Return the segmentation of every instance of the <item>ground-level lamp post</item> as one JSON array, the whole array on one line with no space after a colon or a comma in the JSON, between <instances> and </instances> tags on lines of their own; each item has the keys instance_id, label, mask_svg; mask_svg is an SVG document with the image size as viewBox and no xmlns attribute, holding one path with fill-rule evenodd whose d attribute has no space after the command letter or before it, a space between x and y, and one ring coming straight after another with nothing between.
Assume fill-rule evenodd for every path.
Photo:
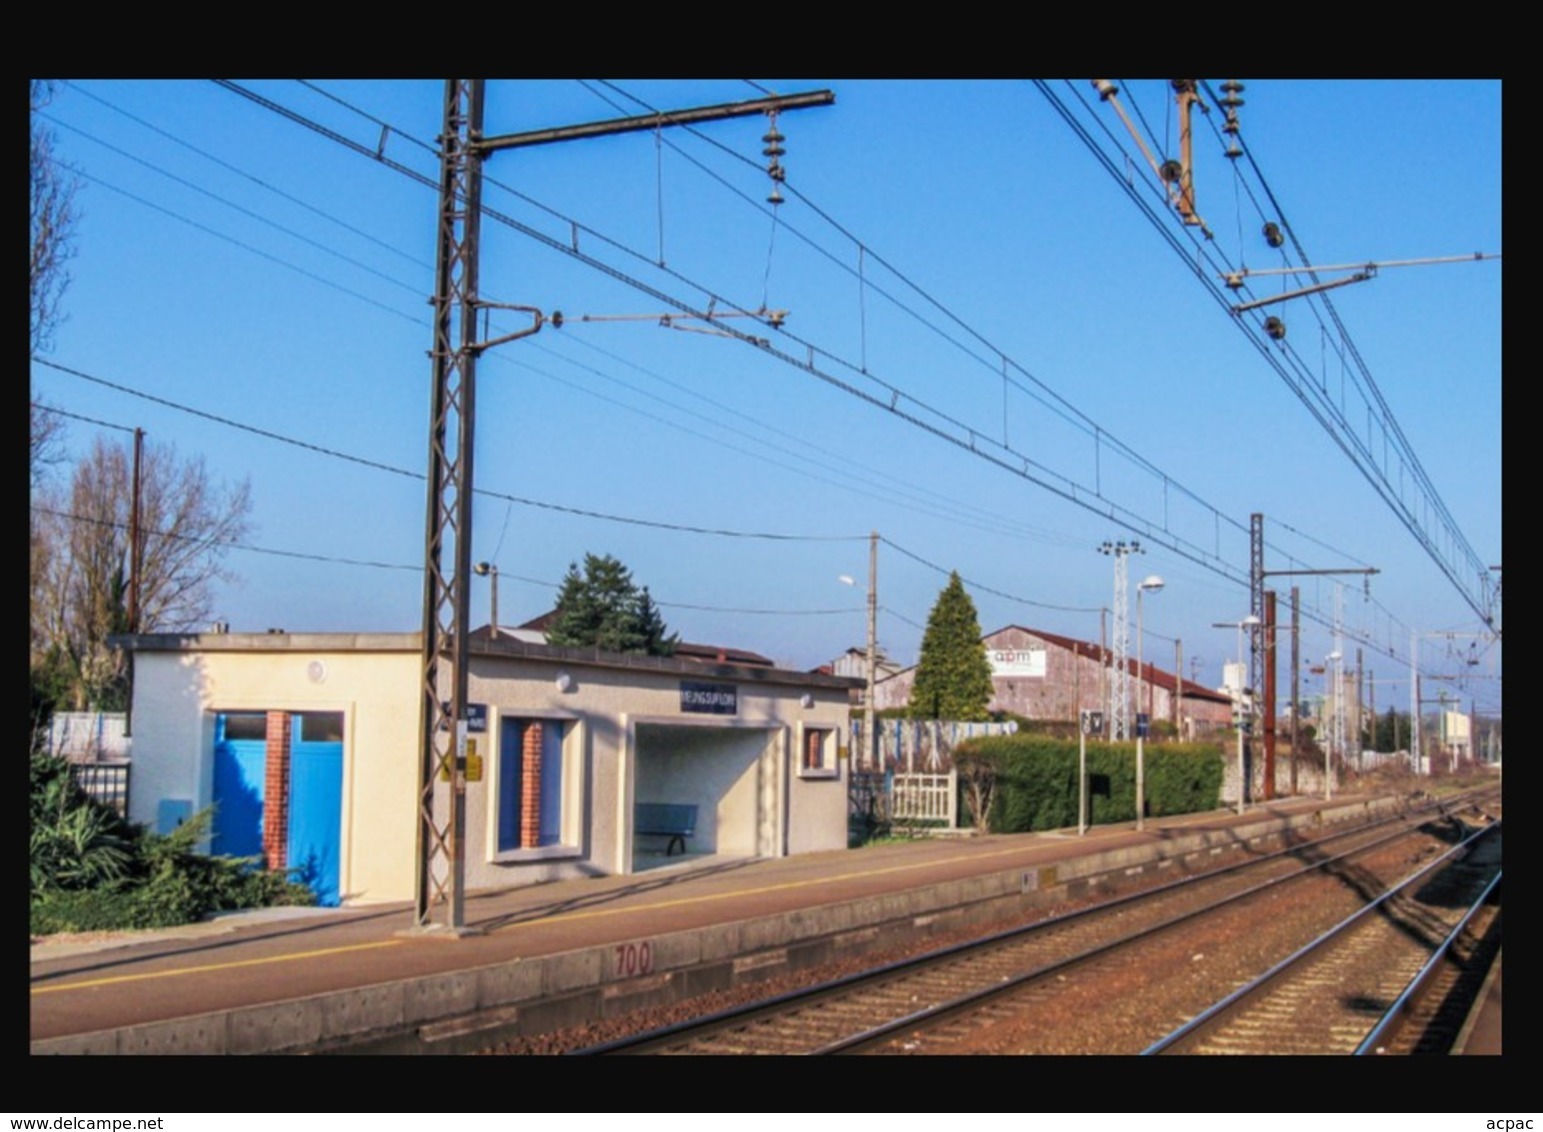
<instances>
[{"instance_id":1,"label":"ground-level lamp post","mask_svg":"<svg viewBox=\"0 0 1543 1132\"><path fill-rule=\"evenodd\" d=\"M1143 594L1148 591L1156 592L1161 590L1165 584L1162 578L1154 574L1149 576L1139 583L1137 590L1138 622L1137 643L1136 732L1136 830L1143 830L1145 805L1144 786L1144 736L1146 727L1141 718L1141 685L1143 678L1142 648L1143 640Z\"/></svg>"},{"instance_id":2,"label":"ground-level lamp post","mask_svg":"<svg viewBox=\"0 0 1543 1132\"><path fill-rule=\"evenodd\" d=\"M1342 681L1340 675L1340 663L1343 657L1342 651L1335 649L1325 659L1330 668L1333 688L1335 718L1324 746L1325 755L1324 778L1324 796L1326 801L1332 799L1332 759L1335 745L1341 740L1339 723L1341 716L1340 698L1342 694Z\"/></svg>"},{"instance_id":3,"label":"ground-level lamp post","mask_svg":"<svg viewBox=\"0 0 1543 1132\"><path fill-rule=\"evenodd\" d=\"M854 766L872 769L877 767L877 757L875 711L875 698L877 663L876 621L877 603L876 585L877 577L877 554L878 532L870 533L870 554L868 583L866 597L867 617L866 668L866 687L864 703L863 738L863 751L861 757L853 760ZM856 587L856 580L849 575L842 574L838 580L843 584Z\"/></svg>"},{"instance_id":4,"label":"ground-level lamp post","mask_svg":"<svg viewBox=\"0 0 1543 1132\"><path fill-rule=\"evenodd\" d=\"M1238 787L1237 812L1240 817L1245 813L1247 786L1245 758L1244 725L1245 714L1243 676L1243 630L1247 628L1252 630L1262 623L1258 616L1251 614L1236 622L1212 623L1212 627L1235 628L1238 636L1237 651L1239 667L1236 717L1234 721L1237 734L1237 753Z\"/></svg>"}]
</instances>

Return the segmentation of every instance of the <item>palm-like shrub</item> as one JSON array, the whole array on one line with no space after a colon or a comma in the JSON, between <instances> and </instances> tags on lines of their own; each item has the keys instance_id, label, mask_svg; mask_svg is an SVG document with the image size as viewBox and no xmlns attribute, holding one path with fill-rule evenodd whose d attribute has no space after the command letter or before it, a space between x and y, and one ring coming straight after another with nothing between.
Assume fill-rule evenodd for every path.
<instances>
[{"instance_id":1,"label":"palm-like shrub","mask_svg":"<svg viewBox=\"0 0 1543 1132\"><path fill-rule=\"evenodd\" d=\"M130 823L85 793L74 780L67 761L34 753L31 768L31 926L34 933L168 927L193 922L215 912L256 907L315 904L312 890L260 865L262 859L207 855L198 851L212 825L212 809L202 810L169 834L161 834Z\"/></svg>"}]
</instances>

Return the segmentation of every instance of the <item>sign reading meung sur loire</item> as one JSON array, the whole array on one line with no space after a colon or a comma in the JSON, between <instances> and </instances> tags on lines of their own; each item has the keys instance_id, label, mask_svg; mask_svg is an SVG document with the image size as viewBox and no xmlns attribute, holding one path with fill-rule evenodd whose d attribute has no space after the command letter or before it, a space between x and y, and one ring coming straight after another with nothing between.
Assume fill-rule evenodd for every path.
<instances>
[{"instance_id":1,"label":"sign reading meung sur loire","mask_svg":"<svg viewBox=\"0 0 1543 1132\"><path fill-rule=\"evenodd\" d=\"M993 676L1038 677L1042 678L1046 676L1047 651L1043 649L991 649L989 655Z\"/></svg>"},{"instance_id":2,"label":"sign reading meung sur loire","mask_svg":"<svg viewBox=\"0 0 1543 1132\"><path fill-rule=\"evenodd\" d=\"M719 714L735 714L737 710L737 690L736 685L682 680L680 684L680 709L684 712Z\"/></svg>"}]
</instances>

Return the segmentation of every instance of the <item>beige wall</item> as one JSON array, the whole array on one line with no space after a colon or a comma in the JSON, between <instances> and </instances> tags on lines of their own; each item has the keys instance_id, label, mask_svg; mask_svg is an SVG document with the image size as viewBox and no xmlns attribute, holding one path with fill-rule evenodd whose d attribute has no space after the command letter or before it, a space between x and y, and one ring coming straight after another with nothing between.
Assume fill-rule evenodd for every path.
<instances>
[{"instance_id":1,"label":"beige wall","mask_svg":"<svg viewBox=\"0 0 1543 1132\"><path fill-rule=\"evenodd\" d=\"M212 803L214 716L221 711L339 711L344 714L342 839L339 890L346 901L362 902L411 898L414 870L416 751L419 722L417 697L412 694L421 661L417 653L363 652L142 652L136 655L131 820L154 825L160 799L188 799L196 809ZM313 673L313 661L324 666Z\"/></svg>"},{"instance_id":2,"label":"beige wall","mask_svg":"<svg viewBox=\"0 0 1543 1132\"><path fill-rule=\"evenodd\" d=\"M831 757L828 771L805 773L796 756L805 726L832 730L832 753L847 718L847 690L736 680L724 670L701 673L589 667L539 659L476 655L468 668L468 700L488 705L488 731L477 739L485 770L482 781L466 784L467 889L498 887L633 869L631 806L638 799L697 801L703 810L693 850L770 855L846 847L845 762ZM303 639L268 643L255 634L220 638L218 648L142 649L136 653L131 819L153 825L161 799L187 799L196 810L212 801L214 714L223 711L338 711L344 714L342 845L339 884L346 903L414 898L421 657L410 635L383 636L395 649L304 647ZM564 730L561 845L499 852L496 825L500 736L506 720L538 719ZM739 711L730 717L681 712L681 679L735 684ZM559 672L571 678L566 692L558 687Z\"/></svg>"}]
</instances>

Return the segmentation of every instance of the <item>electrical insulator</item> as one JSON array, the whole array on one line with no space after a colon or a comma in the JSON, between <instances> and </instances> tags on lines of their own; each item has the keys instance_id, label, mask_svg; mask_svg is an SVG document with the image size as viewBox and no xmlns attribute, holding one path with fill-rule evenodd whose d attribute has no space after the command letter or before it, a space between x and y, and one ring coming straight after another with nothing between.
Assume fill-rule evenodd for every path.
<instances>
[{"instance_id":1,"label":"electrical insulator","mask_svg":"<svg viewBox=\"0 0 1543 1132\"><path fill-rule=\"evenodd\" d=\"M1221 131L1230 139L1224 154L1229 159L1235 159L1241 156L1243 151L1236 138L1240 130L1237 110L1246 103L1239 95L1245 85L1235 80L1229 80L1221 85L1224 95L1220 102L1227 112Z\"/></svg>"},{"instance_id":2,"label":"electrical insulator","mask_svg":"<svg viewBox=\"0 0 1543 1132\"><path fill-rule=\"evenodd\" d=\"M1279 248L1284 242L1284 237L1278 225L1274 222L1266 222L1262 231L1268 245L1272 248Z\"/></svg>"},{"instance_id":3,"label":"electrical insulator","mask_svg":"<svg viewBox=\"0 0 1543 1132\"><path fill-rule=\"evenodd\" d=\"M1279 317L1271 316L1265 319L1264 328L1269 337L1277 341L1285 339L1286 334L1286 328L1284 323Z\"/></svg>"},{"instance_id":4,"label":"electrical insulator","mask_svg":"<svg viewBox=\"0 0 1543 1132\"><path fill-rule=\"evenodd\" d=\"M1106 101L1110 98L1118 94L1118 87L1109 80L1105 79L1094 79L1090 81L1102 100Z\"/></svg>"},{"instance_id":5,"label":"electrical insulator","mask_svg":"<svg viewBox=\"0 0 1543 1132\"><path fill-rule=\"evenodd\" d=\"M1182 175L1183 167L1179 161L1171 159L1162 163L1159 170L1159 174L1162 180L1170 183L1179 181Z\"/></svg>"},{"instance_id":6,"label":"electrical insulator","mask_svg":"<svg viewBox=\"0 0 1543 1132\"><path fill-rule=\"evenodd\" d=\"M773 109L767 112L770 124L768 131L762 138L764 144L763 155L768 158L768 174L773 183L767 202L775 206L783 203L784 199L780 191L780 185L785 179L785 172L778 159L787 152L781 143L786 140L777 127L777 111Z\"/></svg>"}]
</instances>

